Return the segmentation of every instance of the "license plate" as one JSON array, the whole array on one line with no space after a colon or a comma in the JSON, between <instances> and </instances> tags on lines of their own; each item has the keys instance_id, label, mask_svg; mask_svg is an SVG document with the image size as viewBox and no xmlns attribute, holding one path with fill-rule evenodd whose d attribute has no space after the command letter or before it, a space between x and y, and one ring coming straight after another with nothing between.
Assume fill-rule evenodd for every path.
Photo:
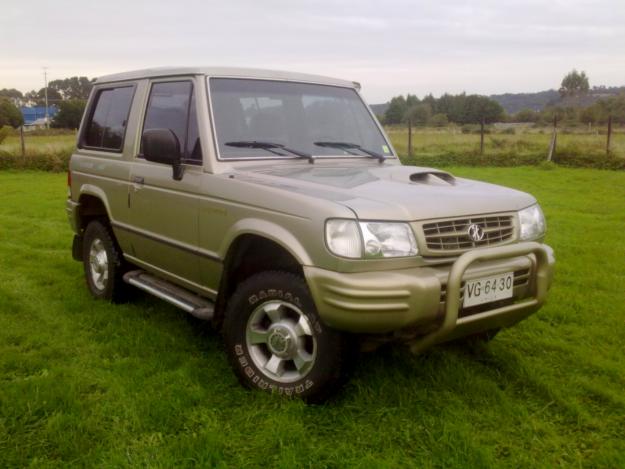
<instances>
[{"instance_id":1,"label":"license plate","mask_svg":"<svg viewBox=\"0 0 625 469\"><path fill-rule=\"evenodd\" d=\"M514 276L513 272L506 273L478 279L466 281L464 292L464 307L469 307L483 304L505 299L512 298L513 294L513 284Z\"/></svg>"}]
</instances>

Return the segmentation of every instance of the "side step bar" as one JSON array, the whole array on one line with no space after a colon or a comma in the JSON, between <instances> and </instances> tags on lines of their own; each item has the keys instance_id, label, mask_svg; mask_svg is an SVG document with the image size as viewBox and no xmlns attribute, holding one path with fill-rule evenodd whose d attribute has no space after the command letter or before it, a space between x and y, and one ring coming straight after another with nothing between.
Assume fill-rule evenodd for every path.
<instances>
[{"instance_id":1,"label":"side step bar","mask_svg":"<svg viewBox=\"0 0 625 469\"><path fill-rule=\"evenodd\" d=\"M142 270L135 270L126 273L123 277L125 282L168 302L181 309L202 320L212 320L214 313L214 303L187 290L148 273Z\"/></svg>"}]
</instances>

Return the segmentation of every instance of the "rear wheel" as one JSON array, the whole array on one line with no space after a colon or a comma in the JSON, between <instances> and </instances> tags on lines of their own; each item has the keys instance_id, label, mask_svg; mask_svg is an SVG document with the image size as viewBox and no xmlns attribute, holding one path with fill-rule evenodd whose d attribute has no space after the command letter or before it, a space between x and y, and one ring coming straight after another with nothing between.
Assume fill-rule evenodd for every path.
<instances>
[{"instance_id":1,"label":"rear wheel","mask_svg":"<svg viewBox=\"0 0 625 469\"><path fill-rule=\"evenodd\" d=\"M254 275L241 284L230 299L224 321L224 339L230 362L239 380L246 386L289 396L297 396L313 402L323 401L339 387L346 365L343 353L345 342L343 334L326 326L320 320L305 281L301 277L285 272L269 271Z\"/></svg>"},{"instance_id":2,"label":"rear wheel","mask_svg":"<svg viewBox=\"0 0 625 469\"><path fill-rule=\"evenodd\" d=\"M96 298L117 302L125 301L128 296L129 286L123 282L123 275L126 271L121 250L118 248L108 224L101 220L94 220L88 224L84 234L82 258L87 286L92 295Z\"/></svg>"}]
</instances>

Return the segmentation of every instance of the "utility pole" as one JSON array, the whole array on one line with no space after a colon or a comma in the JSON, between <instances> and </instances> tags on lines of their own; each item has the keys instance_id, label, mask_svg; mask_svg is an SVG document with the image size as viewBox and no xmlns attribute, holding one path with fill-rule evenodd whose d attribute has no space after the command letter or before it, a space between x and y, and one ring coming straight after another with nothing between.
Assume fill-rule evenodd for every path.
<instances>
[{"instance_id":1,"label":"utility pole","mask_svg":"<svg viewBox=\"0 0 625 469\"><path fill-rule=\"evenodd\" d=\"M412 120L410 117L408 120L408 154L409 158L412 158Z\"/></svg>"},{"instance_id":2,"label":"utility pole","mask_svg":"<svg viewBox=\"0 0 625 469\"><path fill-rule=\"evenodd\" d=\"M44 81L45 87L44 85L45 101L45 122L46 128L49 128L48 117L49 119L48 112L48 95L47 74L47 67L43 67L44 73Z\"/></svg>"},{"instance_id":3,"label":"utility pole","mask_svg":"<svg viewBox=\"0 0 625 469\"><path fill-rule=\"evenodd\" d=\"M484 151L484 136L485 120L483 116L480 121L480 155L483 155Z\"/></svg>"},{"instance_id":4,"label":"utility pole","mask_svg":"<svg viewBox=\"0 0 625 469\"><path fill-rule=\"evenodd\" d=\"M554 113L553 122L553 130L551 142L549 148L547 159L547 161L552 161L553 156L555 152L557 143L557 114Z\"/></svg>"},{"instance_id":5,"label":"utility pole","mask_svg":"<svg viewBox=\"0 0 625 469\"><path fill-rule=\"evenodd\" d=\"M611 149L612 126L612 116L611 113L608 117L607 128L607 136L606 149L606 153L609 157Z\"/></svg>"}]
</instances>

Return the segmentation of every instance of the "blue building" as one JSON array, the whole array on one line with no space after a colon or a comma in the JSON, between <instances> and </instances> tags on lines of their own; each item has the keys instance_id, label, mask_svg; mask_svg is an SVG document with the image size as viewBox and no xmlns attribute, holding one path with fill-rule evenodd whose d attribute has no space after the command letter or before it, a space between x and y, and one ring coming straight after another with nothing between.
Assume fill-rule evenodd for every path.
<instances>
[{"instance_id":1,"label":"blue building","mask_svg":"<svg viewBox=\"0 0 625 469\"><path fill-rule=\"evenodd\" d=\"M46 113L45 110L45 106L36 106L34 107L21 107L20 109L23 116L25 126L36 125L36 121L40 120L39 122L45 122ZM55 116L58 111L57 106L48 106L48 117L50 120Z\"/></svg>"}]
</instances>

